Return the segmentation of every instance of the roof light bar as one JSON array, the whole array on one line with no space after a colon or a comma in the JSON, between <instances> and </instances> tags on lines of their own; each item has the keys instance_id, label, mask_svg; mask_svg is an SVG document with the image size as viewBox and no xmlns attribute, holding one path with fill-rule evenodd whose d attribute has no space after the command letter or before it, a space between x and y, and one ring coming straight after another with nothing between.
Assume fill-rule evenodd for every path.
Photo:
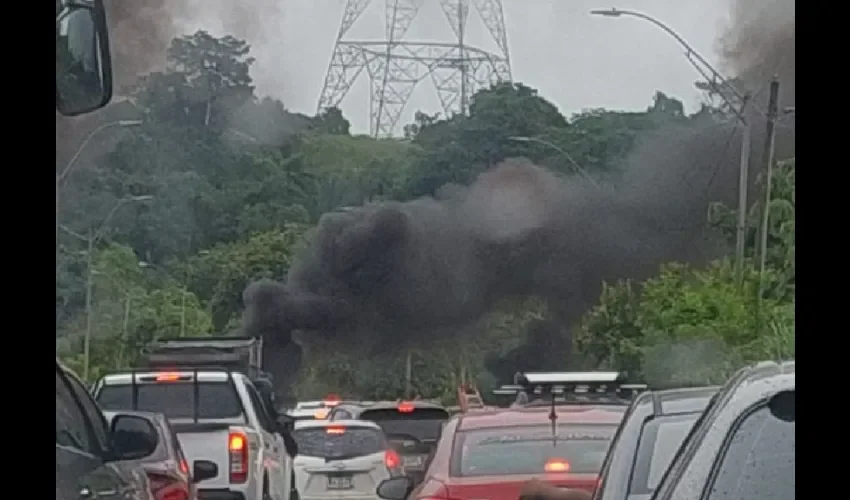
<instances>
[{"instance_id":1,"label":"roof light bar","mask_svg":"<svg viewBox=\"0 0 850 500\"><path fill-rule=\"evenodd\" d=\"M619 372L548 372L544 373L519 373L515 375L515 383L524 386L541 384L539 385L598 383L614 383L624 378Z\"/></svg>"}]
</instances>

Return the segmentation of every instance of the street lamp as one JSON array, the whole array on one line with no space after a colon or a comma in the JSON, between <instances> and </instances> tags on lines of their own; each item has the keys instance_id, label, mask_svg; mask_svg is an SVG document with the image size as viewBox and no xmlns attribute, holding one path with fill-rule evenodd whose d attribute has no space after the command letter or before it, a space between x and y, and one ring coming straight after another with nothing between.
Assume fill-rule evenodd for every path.
<instances>
[{"instance_id":1,"label":"street lamp","mask_svg":"<svg viewBox=\"0 0 850 500\"><path fill-rule=\"evenodd\" d=\"M580 175L593 185L598 188L600 187L596 181L575 161L569 153L562 148L551 142L537 137L511 136L507 139L516 142L532 142L541 144L549 147L555 150L568 159L576 171Z\"/></svg>"},{"instance_id":2,"label":"street lamp","mask_svg":"<svg viewBox=\"0 0 850 500\"><path fill-rule=\"evenodd\" d=\"M100 239L110 220L119 208L129 203L138 202L142 202L152 200L154 196L146 195L140 196L130 196L120 199L116 204L114 208L110 211L97 230L89 229L87 237L82 235L61 225L56 226L70 235L87 243L86 260L87 277L86 284L85 300L86 320L86 329L84 339L84 359L83 376L84 380L88 380L90 364L90 349L92 329L92 303L93 281L94 272L93 265L94 244Z\"/></svg>"},{"instance_id":3,"label":"street lamp","mask_svg":"<svg viewBox=\"0 0 850 500\"><path fill-rule=\"evenodd\" d=\"M56 177L55 190L56 218L56 236L58 239L59 221L60 188L63 182L71 172L81 154L92 138L102 131L114 127L133 127L142 125L142 120L120 120L103 124L92 131L82 142L75 153L62 170Z\"/></svg>"},{"instance_id":4,"label":"street lamp","mask_svg":"<svg viewBox=\"0 0 850 500\"><path fill-rule=\"evenodd\" d=\"M659 20L641 12L613 8L592 10L589 14L607 17L618 17L627 16L639 18L649 22L661 29L677 41L685 50L686 57L713 89L724 89L739 102L733 104L725 92L718 92L719 95L734 113L742 126L742 147L740 157L739 180L738 215L736 231L736 245L735 272L738 283L742 281L747 221L747 198L751 141L751 130L750 125L743 112L750 98L749 93L743 95L682 37L671 28ZM708 69L708 75L697 63Z\"/></svg>"}]
</instances>

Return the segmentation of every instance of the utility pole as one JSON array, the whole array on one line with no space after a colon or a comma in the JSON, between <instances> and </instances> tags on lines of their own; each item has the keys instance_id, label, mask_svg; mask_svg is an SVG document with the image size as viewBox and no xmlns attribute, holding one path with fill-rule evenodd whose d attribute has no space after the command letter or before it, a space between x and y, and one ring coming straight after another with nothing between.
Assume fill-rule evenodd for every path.
<instances>
[{"instance_id":1,"label":"utility pole","mask_svg":"<svg viewBox=\"0 0 850 500\"><path fill-rule=\"evenodd\" d=\"M736 281L740 286L743 282L743 265L745 257L745 247L747 226L748 206L748 191L749 169L751 145L751 127L749 122L743 114L744 109L750 98L749 93L744 96L744 100L739 113L739 120L742 125L742 141L740 157L739 177L738 210L738 217L736 231L736 249L734 266Z\"/></svg>"},{"instance_id":2,"label":"utility pole","mask_svg":"<svg viewBox=\"0 0 850 500\"><path fill-rule=\"evenodd\" d=\"M90 350L92 330L92 300L93 278L93 259L94 237L93 231L89 228L86 261L87 273L85 299L86 321L86 327L84 339L84 355L83 378L85 381L89 381L90 359Z\"/></svg>"},{"instance_id":3,"label":"utility pole","mask_svg":"<svg viewBox=\"0 0 850 500\"><path fill-rule=\"evenodd\" d=\"M763 274L765 270L766 262L769 217L771 197L772 172L773 168L775 148L775 124L778 113L779 83L778 77L774 76L770 84L770 90L767 114L766 134L763 157L764 177L764 194L760 225L759 258L759 271ZM759 292L761 297L763 282L763 278L760 278Z\"/></svg>"}]
</instances>

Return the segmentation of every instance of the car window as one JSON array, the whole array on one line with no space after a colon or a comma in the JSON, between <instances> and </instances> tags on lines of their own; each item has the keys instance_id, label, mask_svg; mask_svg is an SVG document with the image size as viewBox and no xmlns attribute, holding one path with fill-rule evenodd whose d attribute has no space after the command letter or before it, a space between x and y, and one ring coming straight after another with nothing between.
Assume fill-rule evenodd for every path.
<instances>
[{"instance_id":1,"label":"car window","mask_svg":"<svg viewBox=\"0 0 850 500\"><path fill-rule=\"evenodd\" d=\"M170 419L193 419L195 412L195 389L192 382L168 382L151 384L138 384L135 404L134 406L132 385L128 384L104 385L97 394L97 402L103 409L120 411L129 409L163 414ZM197 390L197 418L202 419L225 419L244 418L242 406L233 384L226 382L199 382Z\"/></svg>"},{"instance_id":2,"label":"car window","mask_svg":"<svg viewBox=\"0 0 850 500\"><path fill-rule=\"evenodd\" d=\"M334 420L341 420L352 419L352 414L346 410L341 408L340 408L335 411L334 412L332 418Z\"/></svg>"},{"instance_id":3,"label":"car window","mask_svg":"<svg viewBox=\"0 0 850 500\"><path fill-rule=\"evenodd\" d=\"M396 409L379 409L365 410L360 415L358 419L372 421L378 424L386 435L392 440L392 435L408 435L422 441L435 441L440 437L444 423L451 417L446 410L435 408L415 408L410 412L402 412Z\"/></svg>"},{"instance_id":4,"label":"car window","mask_svg":"<svg viewBox=\"0 0 850 500\"><path fill-rule=\"evenodd\" d=\"M299 450L299 455L324 458L354 458L382 452L388 447L381 431L377 429L364 427L335 426L297 429L293 433L293 437L298 444Z\"/></svg>"},{"instance_id":5,"label":"car window","mask_svg":"<svg viewBox=\"0 0 850 500\"><path fill-rule=\"evenodd\" d=\"M467 477L539 474L547 472L555 463L559 471L567 471L575 473L599 473L612 438L618 426L613 424L586 425L562 424L557 427L557 438L553 440L551 426L523 426L463 431L457 434L454 450L452 454L451 475Z\"/></svg>"},{"instance_id":6,"label":"car window","mask_svg":"<svg viewBox=\"0 0 850 500\"><path fill-rule=\"evenodd\" d=\"M767 406L763 406L746 417L734 431L726 451L723 455L707 497L708 500L794 500L795 493L795 415L780 418Z\"/></svg>"},{"instance_id":7,"label":"car window","mask_svg":"<svg viewBox=\"0 0 850 500\"><path fill-rule=\"evenodd\" d=\"M648 421L643 427L640 438L631 480L629 487L629 493L635 495L648 495L654 491L679 448L698 417L698 413L661 416Z\"/></svg>"},{"instance_id":8,"label":"car window","mask_svg":"<svg viewBox=\"0 0 850 500\"><path fill-rule=\"evenodd\" d=\"M90 438L85 421L85 417L80 407L75 401L70 389L57 369L56 376L56 444L77 449L92 454L96 454L98 450Z\"/></svg>"},{"instance_id":9,"label":"car window","mask_svg":"<svg viewBox=\"0 0 850 500\"><path fill-rule=\"evenodd\" d=\"M79 380L72 376L66 377L78 401L91 424L98 446L104 450L108 448L109 438L109 432L107 423L101 411L96 404L88 391Z\"/></svg>"},{"instance_id":10,"label":"car window","mask_svg":"<svg viewBox=\"0 0 850 500\"><path fill-rule=\"evenodd\" d=\"M274 426L256 389L256 388L249 384L246 384L246 388L252 405L254 408L261 427L266 431L270 433L274 433Z\"/></svg>"}]
</instances>

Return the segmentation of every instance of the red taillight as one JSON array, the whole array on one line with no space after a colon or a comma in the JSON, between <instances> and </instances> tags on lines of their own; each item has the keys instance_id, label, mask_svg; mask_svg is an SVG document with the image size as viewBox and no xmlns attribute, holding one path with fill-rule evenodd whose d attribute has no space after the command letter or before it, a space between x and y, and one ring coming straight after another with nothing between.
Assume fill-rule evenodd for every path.
<instances>
[{"instance_id":1,"label":"red taillight","mask_svg":"<svg viewBox=\"0 0 850 500\"><path fill-rule=\"evenodd\" d=\"M341 399L338 394L328 394L325 398L323 402L325 406L330 407L336 406L340 403Z\"/></svg>"},{"instance_id":2,"label":"red taillight","mask_svg":"<svg viewBox=\"0 0 850 500\"><path fill-rule=\"evenodd\" d=\"M190 500L188 488L188 485L182 482L178 479L168 475L153 473L148 473L150 488L156 500Z\"/></svg>"},{"instance_id":3,"label":"red taillight","mask_svg":"<svg viewBox=\"0 0 850 500\"><path fill-rule=\"evenodd\" d=\"M387 468L392 470L401 467L401 461L400 457L396 451L391 449L387 449L385 453L385 463Z\"/></svg>"},{"instance_id":4,"label":"red taillight","mask_svg":"<svg viewBox=\"0 0 850 500\"><path fill-rule=\"evenodd\" d=\"M401 413L412 413L414 410L414 406L412 403L408 402L400 402L397 407L397 410Z\"/></svg>"},{"instance_id":5,"label":"red taillight","mask_svg":"<svg viewBox=\"0 0 850 500\"><path fill-rule=\"evenodd\" d=\"M248 446L246 434L239 432L230 432L228 441L230 483L242 483L246 482L248 473Z\"/></svg>"},{"instance_id":6,"label":"red taillight","mask_svg":"<svg viewBox=\"0 0 850 500\"><path fill-rule=\"evenodd\" d=\"M187 475L189 474L189 469L188 464L185 459L182 459L179 464L180 471L184 474Z\"/></svg>"}]
</instances>

